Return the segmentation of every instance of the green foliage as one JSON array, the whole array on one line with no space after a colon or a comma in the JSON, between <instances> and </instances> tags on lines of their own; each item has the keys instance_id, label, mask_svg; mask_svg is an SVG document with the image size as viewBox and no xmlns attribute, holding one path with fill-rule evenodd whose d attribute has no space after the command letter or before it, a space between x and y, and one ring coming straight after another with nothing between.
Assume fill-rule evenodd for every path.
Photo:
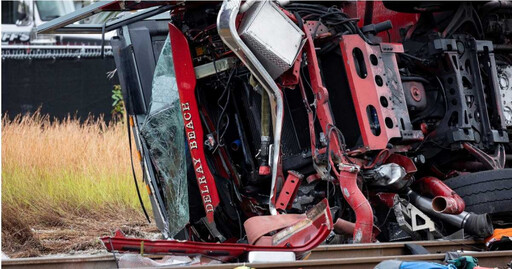
<instances>
[{"instance_id":1,"label":"green foliage","mask_svg":"<svg viewBox=\"0 0 512 269\"><path fill-rule=\"evenodd\" d=\"M125 108L122 94L121 87L120 85L114 85L112 92L112 100L113 98L112 108L113 108L111 112L113 118L115 119L119 119L123 118L125 112Z\"/></svg>"}]
</instances>

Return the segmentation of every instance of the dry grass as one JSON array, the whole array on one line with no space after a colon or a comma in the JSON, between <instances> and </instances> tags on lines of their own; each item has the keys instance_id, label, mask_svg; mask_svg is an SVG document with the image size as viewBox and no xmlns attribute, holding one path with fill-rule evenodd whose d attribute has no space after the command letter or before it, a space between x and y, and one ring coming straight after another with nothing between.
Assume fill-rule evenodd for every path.
<instances>
[{"instance_id":1,"label":"dry grass","mask_svg":"<svg viewBox=\"0 0 512 269\"><path fill-rule=\"evenodd\" d=\"M125 125L121 123L112 124L108 126L101 120L88 120L83 123L76 119L71 118L61 121L50 121L49 117L36 113L31 116L18 116L13 121L4 116L2 122L2 249L9 254L17 256L28 256L74 250L77 244L84 249L98 247L95 237L108 233L117 225L131 222L144 226L144 222L132 178ZM146 192L141 185L141 190L145 205L150 207ZM46 237L58 236L63 247L56 247L54 238ZM87 237L82 238L90 230L93 242L87 242ZM65 231L65 236L55 231ZM141 171L137 164L136 171Z\"/></svg>"}]
</instances>

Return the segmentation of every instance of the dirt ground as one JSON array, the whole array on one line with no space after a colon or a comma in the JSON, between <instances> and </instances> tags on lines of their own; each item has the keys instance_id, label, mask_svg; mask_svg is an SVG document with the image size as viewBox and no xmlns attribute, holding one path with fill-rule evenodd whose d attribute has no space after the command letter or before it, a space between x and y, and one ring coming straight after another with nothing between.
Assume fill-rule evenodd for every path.
<instances>
[{"instance_id":1,"label":"dirt ground","mask_svg":"<svg viewBox=\"0 0 512 269\"><path fill-rule=\"evenodd\" d=\"M144 218L138 217L124 217L121 214L116 217L109 217L105 218L77 217L61 219L60 223L54 223L50 224L42 222L31 226L21 223L2 223L2 252L10 258L33 257L48 255L56 255L61 254L66 255L107 253L98 237L112 235L118 228L129 237L142 237L152 239L158 239L160 234L154 223L149 224Z\"/></svg>"}]
</instances>

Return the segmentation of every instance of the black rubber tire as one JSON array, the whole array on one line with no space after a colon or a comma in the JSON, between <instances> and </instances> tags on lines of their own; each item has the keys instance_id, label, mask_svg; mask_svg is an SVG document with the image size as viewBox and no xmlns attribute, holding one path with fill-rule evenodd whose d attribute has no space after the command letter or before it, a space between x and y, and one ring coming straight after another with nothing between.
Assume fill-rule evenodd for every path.
<instances>
[{"instance_id":1,"label":"black rubber tire","mask_svg":"<svg viewBox=\"0 0 512 269\"><path fill-rule=\"evenodd\" d=\"M512 213L512 169L503 169L499 170L493 170L467 174L443 181L458 194L462 197L466 204L466 208L465 211L472 212L479 214L487 213L492 214L499 214Z\"/></svg>"}]
</instances>

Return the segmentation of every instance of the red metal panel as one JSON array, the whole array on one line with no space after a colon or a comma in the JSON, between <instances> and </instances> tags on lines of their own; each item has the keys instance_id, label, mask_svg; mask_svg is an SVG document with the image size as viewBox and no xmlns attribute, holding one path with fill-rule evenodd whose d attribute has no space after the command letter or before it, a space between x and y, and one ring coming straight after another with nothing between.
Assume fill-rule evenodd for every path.
<instances>
[{"instance_id":1,"label":"red metal panel","mask_svg":"<svg viewBox=\"0 0 512 269\"><path fill-rule=\"evenodd\" d=\"M378 150L385 149L392 138L397 138L401 137L398 121L395 114L393 100L397 98L392 93L389 87L389 83L393 83L397 88L401 84L395 57L387 58L392 61L392 67L384 65L383 54L388 52L395 53L403 52L403 48L401 44L393 44L371 45L367 43L358 35L345 35L340 43L347 76L353 99L365 150ZM378 128L374 118L370 113L376 113L378 120ZM374 60L372 65L370 57ZM361 60L359 63L357 59Z\"/></svg>"},{"instance_id":2,"label":"red metal panel","mask_svg":"<svg viewBox=\"0 0 512 269\"><path fill-rule=\"evenodd\" d=\"M329 132L329 126L334 126L332 117L332 113L329 104L328 91L323 85L322 77L321 76L313 38L311 34L314 28L312 24L305 24L304 29L307 39L305 47L312 90L316 101L316 110L319 122L325 134L328 135L330 142L330 152L332 149L334 155L341 160L338 164L339 172L334 169L333 170L337 177L344 197L356 214L356 220L353 238L355 243L368 243L372 241L373 237L373 213L370 204L360 190L357 184L357 176L358 170L354 164L343 154L338 137L334 132ZM331 159L328 159L332 167L336 167ZM316 134L311 133L312 137Z\"/></svg>"},{"instance_id":3,"label":"red metal panel","mask_svg":"<svg viewBox=\"0 0 512 269\"><path fill-rule=\"evenodd\" d=\"M204 207L208 221L213 223L214 219L214 210L219 203L219 198L217 189L214 178L209 168L204 154L203 131L198 107L195 94L196 79L192 60L187 40L181 31L172 24L169 24L169 29L173 58L175 63L174 67L184 122L186 134L198 185L200 190Z\"/></svg>"},{"instance_id":4,"label":"red metal panel","mask_svg":"<svg viewBox=\"0 0 512 269\"><path fill-rule=\"evenodd\" d=\"M276 207L279 211L280 210L290 209L292 204L289 201L293 201L297 193L298 188L300 185L300 183L304 176L299 173L295 171L289 170L288 172L288 176L285 182L277 200Z\"/></svg>"},{"instance_id":5,"label":"red metal panel","mask_svg":"<svg viewBox=\"0 0 512 269\"><path fill-rule=\"evenodd\" d=\"M372 19L370 23L377 23L389 20L392 22L393 28L389 30L389 37L387 32L382 32L377 35L385 41L390 42L398 42L402 41L400 34L402 29L406 30L413 26L419 20L420 13L401 13L387 9L384 5L382 1L350 1L345 4L344 10L350 17L359 18L358 27L363 27L365 15L367 5L373 5Z\"/></svg>"},{"instance_id":6,"label":"red metal panel","mask_svg":"<svg viewBox=\"0 0 512 269\"><path fill-rule=\"evenodd\" d=\"M101 240L107 249L109 251L134 252L139 253L142 251L148 254L175 254L180 255L201 254L207 256L214 257L222 261L229 261L249 251L290 251L294 252L299 256L317 246L324 241L333 228L332 218L327 200L323 199L316 207L322 210L313 210L307 213L307 218L311 221L305 226L298 230L289 230L285 229L281 231L291 235L284 237L277 246L270 246L254 245L234 243L214 243L172 240L153 240L134 238L127 238L118 230L114 237L102 237Z\"/></svg>"}]
</instances>

